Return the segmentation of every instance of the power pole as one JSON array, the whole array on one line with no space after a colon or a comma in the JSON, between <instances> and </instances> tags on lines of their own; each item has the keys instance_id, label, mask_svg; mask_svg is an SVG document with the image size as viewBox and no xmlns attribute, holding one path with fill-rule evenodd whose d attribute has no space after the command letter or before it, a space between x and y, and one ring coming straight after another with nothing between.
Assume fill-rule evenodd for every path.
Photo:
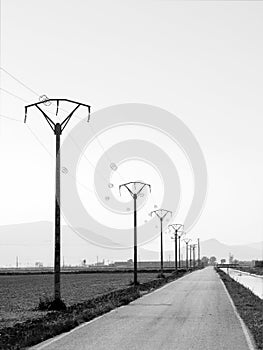
<instances>
[{"instance_id":1,"label":"power pole","mask_svg":"<svg viewBox=\"0 0 263 350\"><path fill-rule=\"evenodd\" d=\"M189 246L190 252L190 269L192 266L192 245Z\"/></svg>"},{"instance_id":2,"label":"power pole","mask_svg":"<svg viewBox=\"0 0 263 350\"><path fill-rule=\"evenodd\" d=\"M63 303L61 299L60 280L61 249L60 245L61 237L60 209L60 137L62 133L75 111L81 106L88 108L88 122L90 117L90 106L85 104L70 100L66 99L50 99L46 99L41 101L30 105L25 106L25 117L24 122L26 123L28 108L32 107L36 107L42 114L51 128L54 133L56 137L56 178L55 185L56 183L55 192L55 244L54 267L54 308L59 308L63 307ZM61 123L58 122L54 123L53 120L39 107L43 104L45 105L53 103L51 102L56 102L57 109L56 110L56 114L57 116L60 102L67 102L71 103L75 105L73 110L69 114Z\"/></svg>"},{"instance_id":3,"label":"power pole","mask_svg":"<svg viewBox=\"0 0 263 350\"><path fill-rule=\"evenodd\" d=\"M138 285L137 270L137 198L139 194L140 194L144 187L148 186L150 191L151 191L151 185L141 182L136 181L138 182L131 182L123 184L122 183L119 187L120 194L121 192L121 188L124 187L128 190L134 201L134 285ZM131 188L129 187L133 187L133 191ZM139 191L137 188L135 187L139 187Z\"/></svg>"},{"instance_id":4,"label":"power pole","mask_svg":"<svg viewBox=\"0 0 263 350\"><path fill-rule=\"evenodd\" d=\"M200 239L198 238L197 242L198 240L198 267L200 267L201 263L200 265L201 260L200 259Z\"/></svg>"},{"instance_id":5,"label":"power pole","mask_svg":"<svg viewBox=\"0 0 263 350\"><path fill-rule=\"evenodd\" d=\"M185 233L184 231L179 231L181 232L180 236L178 233L178 254L179 256L178 267L181 268L181 250L180 246L181 246L180 242L181 238ZM185 228L184 227L184 225L182 225L181 229Z\"/></svg>"},{"instance_id":6,"label":"power pole","mask_svg":"<svg viewBox=\"0 0 263 350\"><path fill-rule=\"evenodd\" d=\"M184 226L181 224L172 224L167 227L170 228L170 227L175 230L174 235L175 236L170 238L173 239L174 239L175 245L175 269L176 273L178 271L178 267L177 260L178 260L177 255L177 244L178 234L179 230Z\"/></svg>"},{"instance_id":7,"label":"power pole","mask_svg":"<svg viewBox=\"0 0 263 350\"><path fill-rule=\"evenodd\" d=\"M188 252L189 248L188 245L191 240L192 239L184 239L184 241L186 244L186 268L188 269L189 266L188 261Z\"/></svg>"},{"instance_id":8,"label":"power pole","mask_svg":"<svg viewBox=\"0 0 263 350\"><path fill-rule=\"evenodd\" d=\"M163 220L169 212L170 215L172 215L172 212L168 210L163 209L159 209L151 212L151 217L154 213L160 220L161 230L161 245L160 249L161 251L160 255L161 261L161 273L163 276Z\"/></svg>"},{"instance_id":9,"label":"power pole","mask_svg":"<svg viewBox=\"0 0 263 350\"><path fill-rule=\"evenodd\" d=\"M197 245L195 244L192 245L193 249L193 267L195 268L196 263L196 259L195 250Z\"/></svg>"}]
</instances>

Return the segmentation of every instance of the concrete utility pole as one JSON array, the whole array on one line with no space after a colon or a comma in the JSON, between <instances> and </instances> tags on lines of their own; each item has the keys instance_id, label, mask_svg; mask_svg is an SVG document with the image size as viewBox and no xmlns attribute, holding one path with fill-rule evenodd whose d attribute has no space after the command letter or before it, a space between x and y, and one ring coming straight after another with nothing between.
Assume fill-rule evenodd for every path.
<instances>
[{"instance_id":1,"label":"concrete utility pole","mask_svg":"<svg viewBox=\"0 0 263 350\"><path fill-rule=\"evenodd\" d=\"M88 122L90 117L90 106L85 104L70 100L66 99L50 99L46 99L41 101L30 105L25 106L25 117L24 121L26 124L27 114L28 108L32 107L36 107L42 114L48 123L54 133L56 137L56 178L55 185L56 183L55 192L55 244L54 267L54 308L58 308L62 307L63 302L61 301L60 280L60 262L61 258L60 256L61 252L60 243L61 239L60 208L60 137L62 133L75 111L81 106L88 108ZM74 108L64 120L60 124L59 122L55 123L48 116L40 107L42 105L49 105L53 102L56 102L56 115L58 114L59 104L61 102L68 102L75 105Z\"/></svg>"},{"instance_id":2,"label":"concrete utility pole","mask_svg":"<svg viewBox=\"0 0 263 350\"><path fill-rule=\"evenodd\" d=\"M184 226L181 224L172 224L167 227L170 228L170 227L175 231L174 233L174 237L171 237L171 239L174 239L175 245L175 270L177 273L178 269L178 265L177 260L178 262L177 253L177 246L178 232L180 232L179 230Z\"/></svg>"},{"instance_id":3,"label":"concrete utility pole","mask_svg":"<svg viewBox=\"0 0 263 350\"><path fill-rule=\"evenodd\" d=\"M188 269L189 268L188 259L188 252L189 248L188 245L191 240L192 239L184 239L184 241L186 244L186 268Z\"/></svg>"},{"instance_id":4,"label":"concrete utility pole","mask_svg":"<svg viewBox=\"0 0 263 350\"><path fill-rule=\"evenodd\" d=\"M161 234L161 245L160 249L161 251L160 255L161 261L161 273L163 276L163 219L167 216L165 215L170 214L172 217L172 212L168 210L163 209L159 209L151 212L151 217L154 213L160 220L161 230L160 236Z\"/></svg>"},{"instance_id":5,"label":"concrete utility pole","mask_svg":"<svg viewBox=\"0 0 263 350\"><path fill-rule=\"evenodd\" d=\"M124 187L128 190L132 197L134 201L134 285L138 285L137 270L137 198L145 186L148 186L150 191L151 191L151 185L141 182L136 181L138 182L131 182L123 184L119 186L119 192L123 186ZM132 191L130 187L133 187L133 191ZM139 190L135 188L138 186Z\"/></svg>"},{"instance_id":6,"label":"concrete utility pole","mask_svg":"<svg viewBox=\"0 0 263 350\"><path fill-rule=\"evenodd\" d=\"M181 250L180 245L181 247L180 241L182 236L186 234L185 233L184 231L179 231L182 233L180 234L178 234L178 254L179 256L178 267L181 268ZM181 228L183 230L184 226L183 224Z\"/></svg>"}]
</instances>

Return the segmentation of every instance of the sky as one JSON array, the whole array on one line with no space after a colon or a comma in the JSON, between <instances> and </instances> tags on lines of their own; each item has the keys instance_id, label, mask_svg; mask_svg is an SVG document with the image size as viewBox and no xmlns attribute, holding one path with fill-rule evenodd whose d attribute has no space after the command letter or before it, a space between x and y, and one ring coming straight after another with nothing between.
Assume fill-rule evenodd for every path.
<instances>
[{"instance_id":1,"label":"sky","mask_svg":"<svg viewBox=\"0 0 263 350\"><path fill-rule=\"evenodd\" d=\"M25 104L37 102L41 94L50 97L64 97L90 104L94 113L109 106L126 103L143 103L159 107L177 116L188 128L197 140L205 158L208 177L207 199L200 218L187 234L191 237L204 239L215 238L227 244L239 244L261 241L263 236L263 140L262 136L263 54L262 38L263 34L263 1L123 1L45 0L1 0L1 82L0 153L1 161L0 184L0 226L45 220L53 222L54 203L54 136L43 118L35 112L30 112L27 125L23 124ZM100 136L100 143L93 145L93 152L87 152L86 157L95 162L99 155L114 143L116 134L124 139L132 129ZM185 164L178 160L178 169L182 185L182 211L191 200L193 181ZM120 168L122 179L128 179L132 171L140 180L147 170L138 162L133 165L131 161ZM158 186L162 186L162 175L154 167L148 166L148 179ZM83 183L89 168L80 161L78 175ZM63 137L80 121L72 118ZM161 203L161 196L153 192L152 206ZM144 247L156 250L160 243L157 239ZM156 136L146 132L144 137L157 145ZM92 210L85 203L85 191L79 194L87 210ZM160 142L165 149L165 142L160 136ZM78 118L87 116L82 110ZM166 243L172 250L173 242ZM25 85L12 78L9 73ZM92 176L89 180L92 190ZM122 226L127 225L123 219ZM165 152L169 154L168 146Z\"/></svg>"}]
</instances>

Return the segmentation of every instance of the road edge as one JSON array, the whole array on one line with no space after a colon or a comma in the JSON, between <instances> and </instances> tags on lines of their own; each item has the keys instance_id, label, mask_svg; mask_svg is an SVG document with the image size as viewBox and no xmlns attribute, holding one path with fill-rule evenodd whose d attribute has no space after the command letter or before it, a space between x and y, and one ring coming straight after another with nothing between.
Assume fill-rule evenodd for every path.
<instances>
[{"instance_id":1,"label":"road edge","mask_svg":"<svg viewBox=\"0 0 263 350\"><path fill-rule=\"evenodd\" d=\"M250 331L243 320L240 316L234 303L224 283L219 275L217 274L219 279L222 284L225 291L232 307L234 311L235 315L239 321L245 337L249 350L257 350L258 348L255 343L254 339Z\"/></svg>"},{"instance_id":2,"label":"road edge","mask_svg":"<svg viewBox=\"0 0 263 350\"><path fill-rule=\"evenodd\" d=\"M101 318L105 317L111 313L115 312L121 308L126 307L130 304L131 304L137 301L135 300L141 299L158 292L166 288L172 284L172 283L176 283L177 281L181 280L186 277L191 273L187 272L182 276L174 280L169 282L158 288L152 290L138 298L134 300L127 305L123 305L113 309L101 315L96 317L89 321L83 323L67 332L62 333L46 340L42 342L27 348L29 350L40 350L44 349L49 345L57 341L86 326L91 323L95 322ZM252 350L257 350L255 349L249 349Z\"/></svg>"}]
</instances>

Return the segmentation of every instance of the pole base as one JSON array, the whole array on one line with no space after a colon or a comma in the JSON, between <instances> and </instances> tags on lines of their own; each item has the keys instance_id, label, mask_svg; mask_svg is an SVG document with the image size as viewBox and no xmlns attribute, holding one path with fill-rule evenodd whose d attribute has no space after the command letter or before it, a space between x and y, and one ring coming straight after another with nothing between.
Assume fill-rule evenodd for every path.
<instances>
[{"instance_id":1,"label":"pole base","mask_svg":"<svg viewBox=\"0 0 263 350\"><path fill-rule=\"evenodd\" d=\"M158 278L165 278L165 274L162 272L158 274L157 277Z\"/></svg>"},{"instance_id":2,"label":"pole base","mask_svg":"<svg viewBox=\"0 0 263 350\"><path fill-rule=\"evenodd\" d=\"M67 309L66 305L63 300L59 299L49 298L51 297L45 297L44 299L40 299L38 310L45 311L53 311L51 310L58 311L62 311Z\"/></svg>"}]
</instances>

